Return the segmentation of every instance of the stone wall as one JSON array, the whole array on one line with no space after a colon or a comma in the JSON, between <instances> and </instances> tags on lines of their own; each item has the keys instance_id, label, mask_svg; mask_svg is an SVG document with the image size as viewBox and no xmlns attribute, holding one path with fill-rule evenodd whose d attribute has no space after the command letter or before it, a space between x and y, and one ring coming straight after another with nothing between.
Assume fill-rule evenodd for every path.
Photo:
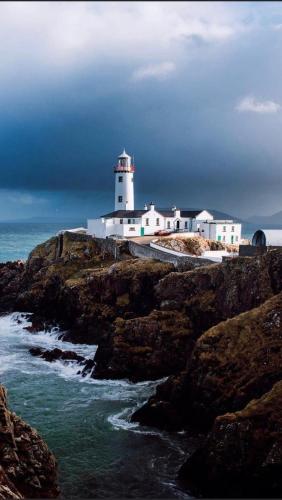
<instances>
[{"instance_id":1,"label":"stone wall","mask_svg":"<svg viewBox=\"0 0 282 500\"><path fill-rule=\"evenodd\" d=\"M195 257L180 257L149 246L141 245L137 243L132 241L128 241L128 249L130 254L137 257L145 259L156 259L164 262L168 262L173 264L177 269L182 271L197 267L213 264L212 260Z\"/></svg>"}]
</instances>

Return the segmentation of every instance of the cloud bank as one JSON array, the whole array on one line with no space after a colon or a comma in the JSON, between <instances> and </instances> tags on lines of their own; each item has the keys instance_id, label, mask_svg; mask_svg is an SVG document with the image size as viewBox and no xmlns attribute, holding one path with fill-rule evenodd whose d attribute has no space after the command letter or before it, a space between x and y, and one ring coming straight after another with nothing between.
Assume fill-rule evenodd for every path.
<instances>
[{"instance_id":1,"label":"cloud bank","mask_svg":"<svg viewBox=\"0 0 282 500\"><path fill-rule=\"evenodd\" d=\"M271 114L276 113L281 110L281 105L271 100L266 100L262 101L255 98L256 97L248 96L241 99L237 105L236 110L240 112L248 112L262 114Z\"/></svg>"},{"instance_id":2,"label":"cloud bank","mask_svg":"<svg viewBox=\"0 0 282 500\"><path fill-rule=\"evenodd\" d=\"M42 216L59 207L60 212L79 213L92 216L111 209L113 204L113 182L112 167L124 145L135 157L137 166L136 177L136 199L139 206L152 199L158 204L169 206L173 203L189 207L205 206L241 215L263 210L269 212L281 210L282 175L280 161L282 154L280 104L282 100L281 71L282 30L274 28L282 24L282 5L274 2L75 2L0 2L0 42L1 46L0 71L0 213L15 215L36 209Z\"/></svg>"}]
</instances>

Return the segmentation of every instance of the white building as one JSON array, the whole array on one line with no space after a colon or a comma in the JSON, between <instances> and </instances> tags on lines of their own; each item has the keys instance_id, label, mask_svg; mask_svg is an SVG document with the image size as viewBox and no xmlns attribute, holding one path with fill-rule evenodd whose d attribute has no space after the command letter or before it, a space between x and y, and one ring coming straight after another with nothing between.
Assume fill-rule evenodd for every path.
<instances>
[{"instance_id":1,"label":"white building","mask_svg":"<svg viewBox=\"0 0 282 500\"><path fill-rule=\"evenodd\" d=\"M241 240L241 223L235 223L231 220L215 220L209 221L201 222L199 230L200 233L204 238L223 242L229 244L239 244Z\"/></svg>"},{"instance_id":2,"label":"white building","mask_svg":"<svg viewBox=\"0 0 282 500\"><path fill-rule=\"evenodd\" d=\"M134 178L133 178L135 169L130 156L126 153L124 148L123 152L118 158L118 164L114 167L115 177L115 210L134 210Z\"/></svg>"},{"instance_id":3,"label":"white building","mask_svg":"<svg viewBox=\"0 0 282 500\"><path fill-rule=\"evenodd\" d=\"M87 233L94 236L103 238L111 236L132 237L136 236L153 235L160 230L167 230L173 232L194 232L205 237L228 243L239 243L241 239L241 225L237 224L232 221L215 221L213 215L206 210L187 210L178 208L175 206L170 209L164 209L158 208L151 202L149 206L145 205L143 210L134 210L134 177L135 167L130 156L124 151L118 158L118 165L114 168L115 176L115 211L104 215L96 219L89 219Z\"/></svg>"},{"instance_id":4,"label":"white building","mask_svg":"<svg viewBox=\"0 0 282 500\"><path fill-rule=\"evenodd\" d=\"M254 234L252 240L252 246L266 247L269 246L278 247L282 247L282 229L260 229L262 230L257 230Z\"/></svg>"}]
</instances>

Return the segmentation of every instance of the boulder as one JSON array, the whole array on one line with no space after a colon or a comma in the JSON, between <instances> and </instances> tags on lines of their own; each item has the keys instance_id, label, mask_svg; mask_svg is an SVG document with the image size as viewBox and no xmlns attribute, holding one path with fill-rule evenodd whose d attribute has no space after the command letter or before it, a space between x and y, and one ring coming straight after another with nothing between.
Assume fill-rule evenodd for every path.
<instances>
[{"instance_id":1,"label":"boulder","mask_svg":"<svg viewBox=\"0 0 282 500\"><path fill-rule=\"evenodd\" d=\"M72 351L62 351L61 349L55 348L51 350L47 350L39 347L33 347L29 349L29 352L34 356L42 357L45 360L51 362L58 360L69 361L76 361L79 363L85 362L85 358Z\"/></svg>"}]
</instances>

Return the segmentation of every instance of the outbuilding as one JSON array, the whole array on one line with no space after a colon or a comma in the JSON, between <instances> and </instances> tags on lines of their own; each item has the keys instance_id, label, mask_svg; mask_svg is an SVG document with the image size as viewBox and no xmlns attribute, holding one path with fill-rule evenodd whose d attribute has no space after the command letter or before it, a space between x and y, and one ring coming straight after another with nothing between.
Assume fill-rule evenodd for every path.
<instances>
[{"instance_id":1,"label":"outbuilding","mask_svg":"<svg viewBox=\"0 0 282 500\"><path fill-rule=\"evenodd\" d=\"M258 229L254 234L252 240L252 246L261 247L282 247L282 229Z\"/></svg>"}]
</instances>

